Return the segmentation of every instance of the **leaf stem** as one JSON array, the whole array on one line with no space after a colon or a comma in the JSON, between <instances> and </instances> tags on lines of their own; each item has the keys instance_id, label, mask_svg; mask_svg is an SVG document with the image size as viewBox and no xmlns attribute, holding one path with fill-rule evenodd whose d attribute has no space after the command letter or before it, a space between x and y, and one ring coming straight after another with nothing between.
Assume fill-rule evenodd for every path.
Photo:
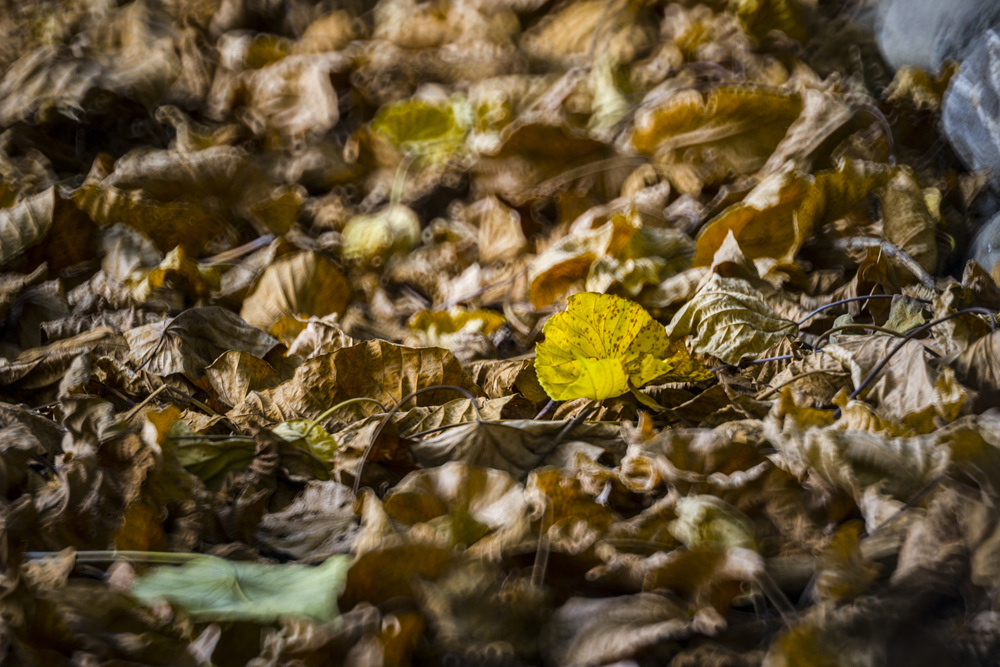
<instances>
[{"instance_id":1,"label":"leaf stem","mask_svg":"<svg viewBox=\"0 0 1000 667\"><path fill-rule=\"evenodd\" d=\"M813 310L796 324L800 327L811 318L823 312L828 309L841 305L857 301L866 301L872 299L890 299L902 295L890 294L872 294L868 295L847 298L832 302ZM918 302L930 305L931 301L925 299L913 298Z\"/></svg>"},{"instance_id":2,"label":"leaf stem","mask_svg":"<svg viewBox=\"0 0 1000 667\"><path fill-rule=\"evenodd\" d=\"M817 340L812 349L819 351L822 342L834 334L843 331L871 330L877 332L893 336L900 337L907 335L895 330L870 324L858 323L852 323L838 326L825 331Z\"/></svg>"},{"instance_id":3,"label":"leaf stem","mask_svg":"<svg viewBox=\"0 0 1000 667\"><path fill-rule=\"evenodd\" d=\"M990 315L995 331L996 323L993 313L987 309L976 307L963 309L927 323L910 331L869 373L854 391L850 394L849 399L854 400L870 385L895 354L900 351L905 344L914 339L919 334L937 325L962 315L973 313L986 313ZM835 416L841 415L839 407Z\"/></svg>"},{"instance_id":4,"label":"leaf stem","mask_svg":"<svg viewBox=\"0 0 1000 667\"><path fill-rule=\"evenodd\" d=\"M358 397L343 401L337 404L325 411L318 417L314 420L310 420L310 427L303 435L303 439L307 439L311 432L336 412L341 409L352 405L364 402L369 402L377 404L383 413L386 411L384 405L379 401L373 398L367 397Z\"/></svg>"},{"instance_id":5,"label":"leaf stem","mask_svg":"<svg viewBox=\"0 0 1000 667\"><path fill-rule=\"evenodd\" d=\"M182 553L166 552L152 552L133 550L87 550L74 553L76 563L99 563L119 561L124 561L136 563L183 564L201 558L206 558L205 554L186 552ZM62 552L55 551L25 552L25 557L30 561L43 560L59 556Z\"/></svg>"},{"instance_id":6,"label":"leaf stem","mask_svg":"<svg viewBox=\"0 0 1000 667\"><path fill-rule=\"evenodd\" d=\"M768 387L760 392L755 396L756 400L762 400L774 392L776 392L789 385L794 383L803 378L818 374L839 375L848 374L847 371L834 371L826 369L814 369L796 375L784 382L778 385L772 387Z\"/></svg>"}]
</instances>

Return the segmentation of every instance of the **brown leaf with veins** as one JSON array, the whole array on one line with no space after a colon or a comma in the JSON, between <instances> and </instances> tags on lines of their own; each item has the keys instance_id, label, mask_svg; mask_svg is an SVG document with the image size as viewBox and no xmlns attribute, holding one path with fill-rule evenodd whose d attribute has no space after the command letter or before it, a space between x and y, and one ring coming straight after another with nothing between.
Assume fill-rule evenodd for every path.
<instances>
[{"instance_id":1,"label":"brown leaf with veins","mask_svg":"<svg viewBox=\"0 0 1000 667\"><path fill-rule=\"evenodd\" d=\"M693 336L692 349L696 352L715 356L727 363L735 365L747 357L753 357L797 332L797 324L781 317L770 308L760 293L746 281L713 275L711 279L701 286L693 298L676 314L667 327L667 334L674 341L686 336Z\"/></svg>"},{"instance_id":2,"label":"brown leaf with veins","mask_svg":"<svg viewBox=\"0 0 1000 667\"><path fill-rule=\"evenodd\" d=\"M135 366L155 375L163 376L180 372L193 381L200 379L205 373L205 369L221 355L231 350L239 350L260 358L278 344L276 340L250 325L228 310L214 306L186 310L176 317L154 324L135 328L125 332L124 336L129 346L129 359Z\"/></svg>"},{"instance_id":3,"label":"brown leaf with veins","mask_svg":"<svg viewBox=\"0 0 1000 667\"><path fill-rule=\"evenodd\" d=\"M243 319L254 326L267 331L282 318L290 316L321 317L333 314L342 315L352 296L350 284L337 267L325 257L314 252L304 252L281 257L271 262L260 276L245 299L240 314Z\"/></svg>"},{"instance_id":4,"label":"brown leaf with veins","mask_svg":"<svg viewBox=\"0 0 1000 667\"><path fill-rule=\"evenodd\" d=\"M294 377L272 389L252 393L243 404L235 409L236 414L262 414L277 422L302 417L314 419L331 407L345 400L361 397L374 398L388 410L413 391L440 385L456 385L475 395L482 393L468 377L458 360L448 351L437 348L410 348L379 340L372 340L307 360L296 369ZM454 391L438 389L417 396L410 405L417 406L439 405L455 397ZM361 403L344 408L343 414L363 417L381 411L372 403Z\"/></svg>"},{"instance_id":5,"label":"brown leaf with veins","mask_svg":"<svg viewBox=\"0 0 1000 667\"><path fill-rule=\"evenodd\" d=\"M205 369L208 382L218 395L219 400L229 406L235 406L242 403L250 391L258 391L270 388L280 383L280 377L271 366L261 359L241 350L230 350L222 354Z\"/></svg>"},{"instance_id":6,"label":"brown leaf with veins","mask_svg":"<svg viewBox=\"0 0 1000 667\"><path fill-rule=\"evenodd\" d=\"M397 484L384 499L384 510L394 520L412 527L411 532L419 526L441 535L447 543L458 548L469 548L488 535L522 523L529 509L524 496L524 488L509 475L499 471L455 461L429 469L412 472Z\"/></svg>"},{"instance_id":7,"label":"brown leaf with veins","mask_svg":"<svg viewBox=\"0 0 1000 667\"><path fill-rule=\"evenodd\" d=\"M533 471L551 459L560 445L558 435L570 425L564 421L509 420L477 421L455 427L415 442L410 447L410 451L415 460L425 467L439 466L451 461L458 461L503 471L522 481ZM607 431L593 425L583 425L573 431L573 438L592 442L599 448L600 437Z\"/></svg>"}]
</instances>

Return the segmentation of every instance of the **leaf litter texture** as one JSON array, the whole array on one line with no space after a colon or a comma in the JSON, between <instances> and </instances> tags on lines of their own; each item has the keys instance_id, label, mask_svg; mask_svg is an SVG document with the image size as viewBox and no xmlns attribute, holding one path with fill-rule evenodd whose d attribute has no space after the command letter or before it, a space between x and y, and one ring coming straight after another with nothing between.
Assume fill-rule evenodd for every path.
<instances>
[{"instance_id":1,"label":"leaf litter texture","mask_svg":"<svg viewBox=\"0 0 1000 667\"><path fill-rule=\"evenodd\" d=\"M996 664L1000 649L992 614L998 582L995 498L999 483L995 325L996 267L962 266L984 181L941 151L937 117L949 74L902 70L891 84L870 36L843 2L407 2L287 3L33 3L0 15L0 379L0 661L16 664L392 664L706 664L916 663Z\"/></svg>"}]
</instances>

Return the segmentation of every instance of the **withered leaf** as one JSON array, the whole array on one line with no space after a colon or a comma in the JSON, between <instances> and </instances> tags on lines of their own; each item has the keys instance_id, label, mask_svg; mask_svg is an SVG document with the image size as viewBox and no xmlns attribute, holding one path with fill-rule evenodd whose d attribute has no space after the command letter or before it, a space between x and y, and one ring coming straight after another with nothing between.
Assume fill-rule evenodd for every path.
<instances>
[{"instance_id":1,"label":"withered leaf","mask_svg":"<svg viewBox=\"0 0 1000 667\"><path fill-rule=\"evenodd\" d=\"M188 309L176 317L154 324L138 327L125 332L124 336L129 346L129 359L136 366L156 375L183 374L193 381L205 375L205 369L219 356L231 350L239 350L259 358L264 356L277 344L276 340L250 325L231 312L219 307Z\"/></svg>"},{"instance_id":2,"label":"withered leaf","mask_svg":"<svg viewBox=\"0 0 1000 667\"><path fill-rule=\"evenodd\" d=\"M332 481L311 481L293 503L283 510L265 515L257 529L257 537L264 550L297 560L311 562L323 560L335 554L345 554L349 552L358 528L353 509L353 498L350 488Z\"/></svg>"},{"instance_id":3,"label":"withered leaf","mask_svg":"<svg viewBox=\"0 0 1000 667\"><path fill-rule=\"evenodd\" d=\"M222 354L205 369L205 374L209 383L217 393L220 401L230 406L240 405L249 392L270 388L280 383L280 378L276 371L266 362L246 352L239 350L230 350Z\"/></svg>"},{"instance_id":4,"label":"withered leaf","mask_svg":"<svg viewBox=\"0 0 1000 667\"><path fill-rule=\"evenodd\" d=\"M694 89L675 93L664 105L637 113L632 143L639 152L653 157L681 192L696 193L706 186L717 185L739 176L755 172L762 167L802 110L802 99L796 94L762 86L730 84L713 88L704 94Z\"/></svg>"},{"instance_id":5,"label":"withered leaf","mask_svg":"<svg viewBox=\"0 0 1000 667\"><path fill-rule=\"evenodd\" d=\"M56 198L55 188L50 188L45 191L18 201L12 207L0 209L0 267L7 264L31 247L44 239L53 223Z\"/></svg>"},{"instance_id":6,"label":"withered leaf","mask_svg":"<svg viewBox=\"0 0 1000 667\"><path fill-rule=\"evenodd\" d=\"M453 460L503 471L520 480L524 480L529 472L542 465L559 445L559 435L572 425L565 421L552 422L528 420L473 421L418 441L410 445L410 453L418 463L425 467L439 466ZM596 429L591 425L582 425L568 434L567 440L584 440L598 443L603 429Z\"/></svg>"},{"instance_id":7,"label":"withered leaf","mask_svg":"<svg viewBox=\"0 0 1000 667\"><path fill-rule=\"evenodd\" d=\"M434 530L443 534L451 545L469 547L490 532L520 521L528 510L522 486L506 473L456 461L429 469L410 473L385 498L384 507L387 514L395 520L409 525L434 522Z\"/></svg>"},{"instance_id":8,"label":"withered leaf","mask_svg":"<svg viewBox=\"0 0 1000 667\"><path fill-rule=\"evenodd\" d=\"M686 639L691 633L691 622L686 609L665 597L649 593L642 593L638 595L596 599L572 598L556 611L547 629L549 658L557 664L607 664L625 660L656 644Z\"/></svg>"},{"instance_id":9,"label":"withered leaf","mask_svg":"<svg viewBox=\"0 0 1000 667\"><path fill-rule=\"evenodd\" d=\"M266 331L284 317L294 316L309 317L322 317L332 314L341 315L351 299L351 287L344 275L329 260L315 252L303 252L281 257L272 262L259 277L244 301L240 314L243 319L250 324Z\"/></svg>"},{"instance_id":10,"label":"withered leaf","mask_svg":"<svg viewBox=\"0 0 1000 667\"><path fill-rule=\"evenodd\" d=\"M768 306L759 292L744 280L713 275L684 307L679 310L667 327L667 334L675 340L688 335L692 336L692 346L695 351L715 356L727 363L736 365L745 358L753 357L798 331L796 324L781 317Z\"/></svg>"},{"instance_id":11,"label":"withered leaf","mask_svg":"<svg viewBox=\"0 0 1000 667\"><path fill-rule=\"evenodd\" d=\"M467 375L459 362L450 352L437 348L411 348L379 340L372 340L310 359L297 368L293 378L272 389L253 393L236 411L240 413L260 412L277 421L301 417L314 419L331 407L346 400L361 397L373 398L388 410L413 391L443 385L456 385L475 395L482 393ZM454 392L446 389L438 389L417 395L412 405L419 406L438 405L454 398ZM344 415L366 416L381 410L373 403L360 403L344 408Z\"/></svg>"}]
</instances>

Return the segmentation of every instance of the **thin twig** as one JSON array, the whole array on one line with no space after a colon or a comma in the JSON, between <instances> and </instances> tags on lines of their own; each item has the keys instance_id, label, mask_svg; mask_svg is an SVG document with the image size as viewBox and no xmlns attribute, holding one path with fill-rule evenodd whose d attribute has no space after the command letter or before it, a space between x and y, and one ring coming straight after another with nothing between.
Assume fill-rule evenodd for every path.
<instances>
[{"instance_id":1,"label":"thin twig","mask_svg":"<svg viewBox=\"0 0 1000 667\"><path fill-rule=\"evenodd\" d=\"M831 308L848 303L858 301L865 301L873 299L891 299L902 295L888 294L872 294L846 298L824 305L812 311L796 324L800 327L811 318ZM915 299L913 300L930 305L931 301L924 299Z\"/></svg>"},{"instance_id":2,"label":"thin twig","mask_svg":"<svg viewBox=\"0 0 1000 667\"><path fill-rule=\"evenodd\" d=\"M130 409L124 416L122 420L124 422L130 421L138 412L140 410L153 400L156 396L167 389L167 385L164 384L156 389L140 402Z\"/></svg>"},{"instance_id":3,"label":"thin twig","mask_svg":"<svg viewBox=\"0 0 1000 667\"><path fill-rule=\"evenodd\" d=\"M895 354L900 351L905 344L914 339L916 335L953 318L970 313L988 313L993 319L993 313L987 309L976 307L963 309L927 323L910 331L868 374L855 390L850 394L849 399L854 400L870 385ZM835 416L841 415L839 407ZM994 330L996 325L994 318L993 320Z\"/></svg>"},{"instance_id":4,"label":"thin twig","mask_svg":"<svg viewBox=\"0 0 1000 667\"><path fill-rule=\"evenodd\" d=\"M416 390L405 396L383 418L379 423L370 441L363 452L356 474L352 490L354 496L358 496L363 472L366 462L386 425L407 401L426 392L440 390L450 390L459 392L470 399L477 415L477 422L482 423L482 416L475 397L464 388L453 385L437 385Z\"/></svg>"},{"instance_id":5,"label":"thin twig","mask_svg":"<svg viewBox=\"0 0 1000 667\"><path fill-rule=\"evenodd\" d=\"M843 331L848 331L869 330L893 336L901 337L906 335L905 333L871 324L857 323L853 323L834 327L826 331L818 338L813 346L813 350L820 350L822 342L836 333Z\"/></svg>"},{"instance_id":6,"label":"thin twig","mask_svg":"<svg viewBox=\"0 0 1000 667\"><path fill-rule=\"evenodd\" d=\"M818 374L841 375L847 375L848 371L836 371L824 369L814 369L796 375L784 382L778 385L764 389L755 396L756 400L762 400L772 393L778 391L784 387L794 383L803 378Z\"/></svg>"}]
</instances>

